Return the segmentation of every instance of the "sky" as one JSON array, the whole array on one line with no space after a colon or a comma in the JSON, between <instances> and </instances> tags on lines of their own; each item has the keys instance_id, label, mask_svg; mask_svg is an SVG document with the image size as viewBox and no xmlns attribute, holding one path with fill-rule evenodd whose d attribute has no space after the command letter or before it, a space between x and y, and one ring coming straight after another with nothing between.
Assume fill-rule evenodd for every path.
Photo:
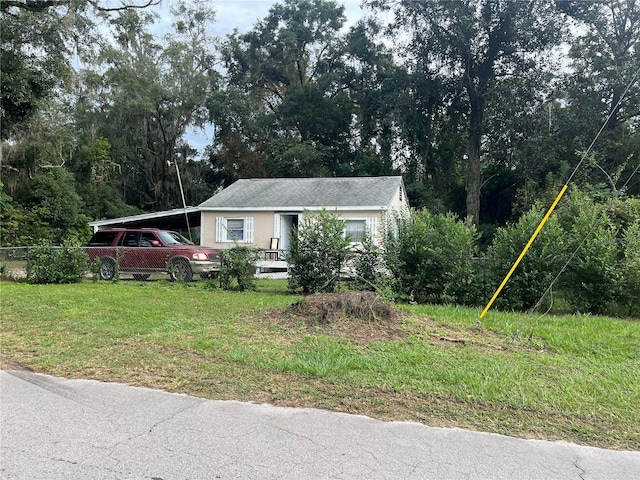
<instances>
[{"instance_id":1,"label":"sky","mask_svg":"<svg viewBox=\"0 0 640 480\"><path fill-rule=\"evenodd\" d=\"M223 39L235 29L242 33L248 31L259 21L266 17L270 8L278 1L274 0L190 0L194 2L204 1L212 3L216 11L216 19L211 32L213 36ZM205 129L192 129L187 132L185 139L202 154L206 146L212 142L213 126L209 126ZM337 0L337 4L345 5L346 29L367 14L361 7L362 0ZM177 0L162 0L159 10L163 23L171 24L170 14L171 6Z\"/></svg>"},{"instance_id":2,"label":"sky","mask_svg":"<svg viewBox=\"0 0 640 480\"><path fill-rule=\"evenodd\" d=\"M194 2L208 2L212 4L216 11L216 21L212 33L216 36L223 38L230 33L236 28L241 32L245 32L249 30L254 26L256 22L262 19L267 15L269 10L276 3L276 0L190 0ZM337 3L345 6L345 15L347 19L346 26L350 26L363 17L363 11L361 7L362 0L337 0ZM161 15L165 16L170 14L170 6L177 0L162 0L160 8Z\"/></svg>"}]
</instances>

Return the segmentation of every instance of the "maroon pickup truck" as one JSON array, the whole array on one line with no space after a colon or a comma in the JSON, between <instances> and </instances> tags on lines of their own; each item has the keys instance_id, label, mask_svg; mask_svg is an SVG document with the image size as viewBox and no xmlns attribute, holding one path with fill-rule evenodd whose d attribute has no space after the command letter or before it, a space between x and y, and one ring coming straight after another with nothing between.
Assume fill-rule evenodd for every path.
<instances>
[{"instance_id":1,"label":"maroon pickup truck","mask_svg":"<svg viewBox=\"0 0 640 480\"><path fill-rule=\"evenodd\" d=\"M145 280L153 273L168 273L173 281L191 281L194 273L206 278L216 275L220 268L220 252L216 249L196 245L178 233L166 230L143 228L145 229L118 229L100 230L95 233L85 248L91 266L98 259L100 263L99 277L104 280L112 280L117 272L133 274L134 279Z\"/></svg>"}]
</instances>

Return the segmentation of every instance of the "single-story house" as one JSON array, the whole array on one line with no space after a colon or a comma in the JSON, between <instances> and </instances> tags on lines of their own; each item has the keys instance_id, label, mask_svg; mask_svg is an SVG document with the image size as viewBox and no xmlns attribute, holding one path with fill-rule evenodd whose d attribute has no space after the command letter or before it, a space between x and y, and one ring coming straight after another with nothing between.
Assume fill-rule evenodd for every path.
<instances>
[{"instance_id":1,"label":"single-story house","mask_svg":"<svg viewBox=\"0 0 640 480\"><path fill-rule=\"evenodd\" d=\"M292 231L300 222L305 211L319 211L324 208L346 221L346 230L357 243L362 237L365 231L369 231L375 243L381 220L387 211L408 211L409 206L401 175L379 177L305 178L243 179L237 181L198 206L201 212L200 231L201 244L221 248L231 248L236 241L241 244L249 244L262 249L274 251L285 251L289 249Z\"/></svg>"},{"instance_id":2,"label":"single-story house","mask_svg":"<svg viewBox=\"0 0 640 480\"><path fill-rule=\"evenodd\" d=\"M333 212L346 221L346 229L357 243L367 229L372 236L373 240L377 241L378 228L385 213L392 211L408 211L409 206L401 175L378 177L306 178L244 179L237 181L198 206L91 222L94 231L106 228L137 228L150 227L180 230L196 227L200 227L200 244L220 248L230 248L236 242L275 252L289 250L292 229L298 225L305 211L318 211L322 209Z\"/></svg>"}]
</instances>

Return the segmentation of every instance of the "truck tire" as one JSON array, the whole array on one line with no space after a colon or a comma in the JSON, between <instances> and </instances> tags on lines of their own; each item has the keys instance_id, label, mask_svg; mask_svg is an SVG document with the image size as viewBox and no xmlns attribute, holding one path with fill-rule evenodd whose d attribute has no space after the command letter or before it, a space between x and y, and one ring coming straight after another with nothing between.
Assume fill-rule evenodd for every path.
<instances>
[{"instance_id":1,"label":"truck tire","mask_svg":"<svg viewBox=\"0 0 640 480\"><path fill-rule=\"evenodd\" d=\"M111 280L114 278L116 269L116 264L114 259L110 257L103 257L100 259L101 265L99 273L100 280Z\"/></svg>"},{"instance_id":2,"label":"truck tire","mask_svg":"<svg viewBox=\"0 0 640 480\"><path fill-rule=\"evenodd\" d=\"M189 282L193 279L193 273L189 264L185 259L179 258L171 260L168 270L172 281Z\"/></svg>"}]
</instances>

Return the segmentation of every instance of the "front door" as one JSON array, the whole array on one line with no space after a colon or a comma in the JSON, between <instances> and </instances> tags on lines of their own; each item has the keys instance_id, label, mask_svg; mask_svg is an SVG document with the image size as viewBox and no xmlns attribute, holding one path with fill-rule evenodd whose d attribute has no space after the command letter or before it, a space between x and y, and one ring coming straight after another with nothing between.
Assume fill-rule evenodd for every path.
<instances>
[{"instance_id":1,"label":"front door","mask_svg":"<svg viewBox=\"0 0 640 480\"><path fill-rule=\"evenodd\" d=\"M279 249L287 253L290 248L293 229L297 228L298 224L299 218L298 214L280 214L280 238Z\"/></svg>"}]
</instances>

